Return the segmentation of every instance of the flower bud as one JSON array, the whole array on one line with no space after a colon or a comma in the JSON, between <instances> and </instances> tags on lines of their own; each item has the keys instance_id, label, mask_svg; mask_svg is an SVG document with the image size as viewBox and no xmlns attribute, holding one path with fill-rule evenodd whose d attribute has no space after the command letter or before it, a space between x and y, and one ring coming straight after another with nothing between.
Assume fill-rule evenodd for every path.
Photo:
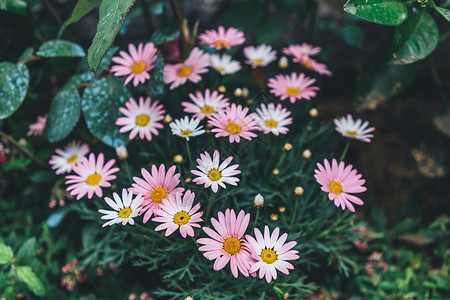
<instances>
[{"instance_id":1,"label":"flower bud","mask_svg":"<svg viewBox=\"0 0 450 300\"><path fill-rule=\"evenodd\" d=\"M166 115L165 116L163 122L167 124L171 123L173 120L173 118L168 114Z\"/></svg>"},{"instance_id":2,"label":"flower bud","mask_svg":"<svg viewBox=\"0 0 450 300\"><path fill-rule=\"evenodd\" d=\"M304 194L304 189L302 187L298 186L296 187L295 187L294 191L295 195L300 196Z\"/></svg>"},{"instance_id":3,"label":"flower bud","mask_svg":"<svg viewBox=\"0 0 450 300\"><path fill-rule=\"evenodd\" d=\"M175 155L173 159L174 162L177 163L181 163L183 161L183 157L180 155Z\"/></svg>"},{"instance_id":4,"label":"flower bud","mask_svg":"<svg viewBox=\"0 0 450 300\"><path fill-rule=\"evenodd\" d=\"M308 149L307 149L303 151L302 156L306 159L307 159L311 158L312 154L310 150Z\"/></svg>"},{"instance_id":5,"label":"flower bud","mask_svg":"<svg viewBox=\"0 0 450 300\"><path fill-rule=\"evenodd\" d=\"M241 97L243 93L242 89L240 88L236 88L234 92L234 96L239 97Z\"/></svg>"},{"instance_id":6,"label":"flower bud","mask_svg":"<svg viewBox=\"0 0 450 300\"><path fill-rule=\"evenodd\" d=\"M285 56L281 56L278 62L278 65L280 69L286 69L289 65L288 58Z\"/></svg>"},{"instance_id":7,"label":"flower bud","mask_svg":"<svg viewBox=\"0 0 450 300\"><path fill-rule=\"evenodd\" d=\"M279 211L280 213L284 213L286 210L286 208L282 206L283 207L279 207Z\"/></svg>"},{"instance_id":8,"label":"flower bud","mask_svg":"<svg viewBox=\"0 0 450 300\"><path fill-rule=\"evenodd\" d=\"M222 93L226 92L226 87L222 85L218 87L218 91Z\"/></svg>"},{"instance_id":9,"label":"flower bud","mask_svg":"<svg viewBox=\"0 0 450 300\"><path fill-rule=\"evenodd\" d=\"M270 217L271 220L274 221L278 220L278 215L276 214L271 214Z\"/></svg>"},{"instance_id":10,"label":"flower bud","mask_svg":"<svg viewBox=\"0 0 450 300\"><path fill-rule=\"evenodd\" d=\"M124 145L120 145L122 146L119 146L115 148L116 152L117 155L120 160L123 160L127 158L128 157L128 153L127 149Z\"/></svg>"},{"instance_id":11,"label":"flower bud","mask_svg":"<svg viewBox=\"0 0 450 300\"><path fill-rule=\"evenodd\" d=\"M289 143L285 143L283 147L284 150L289 151L293 148L293 145Z\"/></svg>"},{"instance_id":12,"label":"flower bud","mask_svg":"<svg viewBox=\"0 0 450 300\"><path fill-rule=\"evenodd\" d=\"M274 170L273 168L273 173L274 175L278 175L279 173L279 169L275 168Z\"/></svg>"},{"instance_id":13,"label":"flower bud","mask_svg":"<svg viewBox=\"0 0 450 300\"><path fill-rule=\"evenodd\" d=\"M317 117L319 113L317 109L316 108L312 108L309 112L309 115L312 117Z\"/></svg>"},{"instance_id":14,"label":"flower bud","mask_svg":"<svg viewBox=\"0 0 450 300\"><path fill-rule=\"evenodd\" d=\"M245 99L246 98L249 96L249 92L248 88L244 87L243 89L242 87L242 95Z\"/></svg>"},{"instance_id":15,"label":"flower bud","mask_svg":"<svg viewBox=\"0 0 450 300\"><path fill-rule=\"evenodd\" d=\"M253 203L255 207L259 208L263 206L264 204L264 199L261 194L257 194L254 198L254 199Z\"/></svg>"}]
</instances>

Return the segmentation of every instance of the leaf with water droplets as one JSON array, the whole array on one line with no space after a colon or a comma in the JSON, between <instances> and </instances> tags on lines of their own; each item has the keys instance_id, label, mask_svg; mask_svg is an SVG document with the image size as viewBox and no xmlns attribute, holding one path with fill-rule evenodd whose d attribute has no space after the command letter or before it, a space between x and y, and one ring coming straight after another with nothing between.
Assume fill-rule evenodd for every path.
<instances>
[{"instance_id":1,"label":"leaf with water droplets","mask_svg":"<svg viewBox=\"0 0 450 300\"><path fill-rule=\"evenodd\" d=\"M0 119L4 119L8 117L14 113L22 103L26 95L29 83L29 75L28 68L23 64L14 64L7 62L2 62L0 65L0 104L1 102L0 111Z\"/></svg>"},{"instance_id":2,"label":"leaf with water droplets","mask_svg":"<svg viewBox=\"0 0 450 300\"><path fill-rule=\"evenodd\" d=\"M72 42L64 40L52 40L46 42L41 45L36 53L36 55L49 58L56 57L85 57L85 52L81 46Z\"/></svg>"}]
</instances>

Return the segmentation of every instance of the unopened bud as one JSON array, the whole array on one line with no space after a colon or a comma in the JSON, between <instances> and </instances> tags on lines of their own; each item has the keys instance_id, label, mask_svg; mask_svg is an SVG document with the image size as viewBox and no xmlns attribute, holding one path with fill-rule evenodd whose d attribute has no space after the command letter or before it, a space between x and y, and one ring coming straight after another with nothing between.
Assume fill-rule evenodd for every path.
<instances>
[{"instance_id":1,"label":"unopened bud","mask_svg":"<svg viewBox=\"0 0 450 300\"><path fill-rule=\"evenodd\" d=\"M302 156L306 159L307 159L311 158L312 154L310 150L308 149L307 149L303 151Z\"/></svg>"},{"instance_id":2,"label":"unopened bud","mask_svg":"<svg viewBox=\"0 0 450 300\"><path fill-rule=\"evenodd\" d=\"M184 300L193 300L195 299L191 296L187 296L187 298L186 296Z\"/></svg>"},{"instance_id":3,"label":"unopened bud","mask_svg":"<svg viewBox=\"0 0 450 300\"><path fill-rule=\"evenodd\" d=\"M278 220L278 215L276 214L271 214L270 217L271 220L274 221Z\"/></svg>"},{"instance_id":4,"label":"unopened bud","mask_svg":"<svg viewBox=\"0 0 450 300\"><path fill-rule=\"evenodd\" d=\"M241 97L243 93L242 89L240 88L236 88L234 92L234 96L239 97Z\"/></svg>"},{"instance_id":5,"label":"unopened bud","mask_svg":"<svg viewBox=\"0 0 450 300\"><path fill-rule=\"evenodd\" d=\"M119 146L115 148L116 152L117 155L120 160L123 160L127 158L128 157L128 153L127 149L124 145L120 145L122 146Z\"/></svg>"},{"instance_id":6,"label":"unopened bud","mask_svg":"<svg viewBox=\"0 0 450 300\"><path fill-rule=\"evenodd\" d=\"M284 299L288 299L289 297L289 293L285 292L287 293L284 293L283 297Z\"/></svg>"},{"instance_id":7,"label":"unopened bud","mask_svg":"<svg viewBox=\"0 0 450 300\"><path fill-rule=\"evenodd\" d=\"M285 207L279 207L279 211L280 213L284 213L286 209Z\"/></svg>"},{"instance_id":8,"label":"unopened bud","mask_svg":"<svg viewBox=\"0 0 450 300\"><path fill-rule=\"evenodd\" d=\"M279 169L275 168L273 171L273 173L274 175L278 175L279 173Z\"/></svg>"},{"instance_id":9,"label":"unopened bud","mask_svg":"<svg viewBox=\"0 0 450 300\"><path fill-rule=\"evenodd\" d=\"M244 87L243 89L242 87L242 95L245 99L246 98L249 96L249 92L248 88Z\"/></svg>"},{"instance_id":10,"label":"unopened bud","mask_svg":"<svg viewBox=\"0 0 450 300\"><path fill-rule=\"evenodd\" d=\"M285 56L281 56L278 63L279 68L284 69L286 69L289 65L288 58Z\"/></svg>"},{"instance_id":11,"label":"unopened bud","mask_svg":"<svg viewBox=\"0 0 450 300\"><path fill-rule=\"evenodd\" d=\"M180 155L175 155L173 159L174 162L177 163L181 163L183 161L183 157Z\"/></svg>"},{"instance_id":12,"label":"unopened bud","mask_svg":"<svg viewBox=\"0 0 450 300\"><path fill-rule=\"evenodd\" d=\"M261 194L257 194L254 199L253 203L255 207L259 208L263 206L264 204L264 199Z\"/></svg>"},{"instance_id":13,"label":"unopened bud","mask_svg":"<svg viewBox=\"0 0 450 300\"><path fill-rule=\"evenodd\" d=\"M317 117L319 113L317 109L316 108L312 108L311 110L310 108L309 115L312 117Z\"/></svg>"},{"instance_id":14,"label":"unopened bud","mask_svg":"<svg viewBox=\"0 0 450 300\"><path fill-rule=\"evenodd\" d=\"M168 114L166 115L165 116L163 122L167 124L171 123L173 120L173 118Z\"/></svg>"},{"instance_id":15,"label":"unopened bud","mask_svg":"<svg viewBox=\"0 0 450 300\"><path fill-rule=\"evenodd\" d=\"M222 93L225 93L226 91L226 87L222 85L218 87L218 91Z\"/></svg>"},{"instance_id":16,"label":"unopened bud","mask_svg":"<svg viewBox=\"0 0 450 300\"><path fill-rule=\"evenodd\" d=\"M300 196L304 194L304 189L302 187L298 186L296 187L295 187L294 191L295 195Z\"/></svg>"},{"instance_id":17,"label":"unopened bud","mask_svg":"<svg viewBox=\"0 0 450 300\"><path fill-rule=\"evenodd\" d=\"M192 182L192 179L189 177L185 179L185 183L188 183Z\"/></svg>"},{"instance_id":18,"label":"unopened bud","mask_svg":"<svg viewBox=\"0 0 450 300\"><path fill-rule=\"evenodd\" d=\"M293 148L293 145L289 143L285 143L283 147L284 150L289 151Z\"/></svg>"}]
</instances>

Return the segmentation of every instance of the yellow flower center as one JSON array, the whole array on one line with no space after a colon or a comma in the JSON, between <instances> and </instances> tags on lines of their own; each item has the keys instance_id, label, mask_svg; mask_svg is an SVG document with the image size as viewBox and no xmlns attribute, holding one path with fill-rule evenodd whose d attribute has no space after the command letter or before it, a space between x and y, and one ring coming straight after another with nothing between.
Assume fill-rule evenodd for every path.
<instances>
[{"instance_id":1,"label":"yellow flower center","mask_svg":"<svg viewBox=\"0 0 450 300\"><path fill-rule=\"evenodd\" d=\"M298 87L294 87L290 86L292 87L287 87L285 90L286 94L289 96L296 96L301 92L299 88Z\"/></svg>"},{"instance_id":2,"label":"yellow flower center","mask_svg":"<svg viewBox=\"0 0 450 300\"><path fill-rule=\"evenodd\" d=\"M136 62L130 66L130 71L133 73L138 74L142 72L146 69L146 63L142 61L138 61Z\"/></svg>"},{"instance_id":3,"label":"yellow flower center","mask_svg":"<svg viewBox=\"0 0 450 300\"><path fill-rule=\"evenodd\" d=\"M69 164L73 164L77 159L78 157L77 155L73 155L71 156L67 159L67 163Z\"/></svg>"},{"instance_id":4,"label":"yellow flower center","mask_svg":"<svg viewBox=\"0 0 450 300\"><path fill-rule=\"evenodd\" d=\"M175 224L179 225L180 226L187 224L190 219L190 214L185 211L181 211L177 213L176 213L173 220Z\"/></svg>"},{"instance_id":5,"label":"yellow flower center","mask_svg":"<svg viewBox=\"0 0 450 300\"><path fill-rule=\"evenodd\" d=\"M346 131L346 136L354 138L357 137L357 132L353 131Z\"/></svg>"},{"instance_id":6,"label":"yellow flower center","mask_svg":"<svg viewBox=\"0 0 450 300\"><path fill-rule=\"evenodd\" d=\"M201 108L201 112L204 114L209 114L214 112L215 111L214 108L208 105L206 105Z\"/></svg>"},{"instance_id":7,"label":"yellow flower center","mask_svg":"<svg viewBox=\"0 0 450 300\"><path fill-rule=\"evenodd\" d=\"M277 260L278 256L276 252L274 250L270 249L263 249L261 252L260 256L262 260L263 261L268 264L272 264L273 263Z\"/></svg>"},{"instance_id":8,"label":"yellow flower center","mask_svg":"<svg viewBox=\"0 0 450 300\"><path fill-rule=\"evenodd\" d=\"M146 114L140 114L142 115L138 115L135 120L136 125L139 126L143 127L147 125L149 123L150 119L150 117Z\"/></svg>"},{"instance_id":9,"label":"yellow flower center","mask_svg":"<svg viewBox=\"0 0 450 300\"><path fill-rule=\"evenodd\" d=\"M229 133L236 134L240 132L241 132L242 129L240 125L236 123L232 122L230 122L225 126L225 130L229 132Z\"/></svg>"},{"instance_id":10,"label":"yellow flower center","mask_svg":"<svg viewBox=\"0 0 450 300\"><path fill-rule=\"evenodd\" d=\"M312 62L310 60L306 60L302 62L302 65L306 68L311 70L312 68Z\"/></svg>"},{"instance_id":11,"label":"yellow flower center","mask_svg":"<svg viewBox=\"0 0 450 300\"><path fill-rule=\"evenodd\" d=\"M277 127L277 122L274 120L267 120L265 123L266 127L270 128L274 128Z\"/></svg>"},{"instance_id":12,"label":"yellow flower center","mask_svg":"<svg viewBox=\"0 0 450 300\"><path fill-rule=\"evenodd\" d=\"M155 203L161 203L162 199L163 199L167 196L167 192L165 188L163 187L157 187L153 189L150 195L150 199Z\"/></svg>"},{"instance_id":13,"label":"yellow flower center","mask_svg":"<svg viewBox=\"0 0 450 300\"><path fill-rule=\"evenodd\" d=\"M192 132L189 130L184 130L180 132L180 135L184 137L188 137L190 136Z\"/></svg>"},{"instance_id":14,"label":"yellow flower center","mask_svg":"<svg viewBox=\"0 0 450 300\"><path fill-rule=\"evenodd\" d=\"M224 40L217 40L215 43L216 48L220 49L219 50L223 48L228 48L229 46L229 42Z\"/></svg>"},{"instance_id":15,"label":"yellow flower center","mask_svg":"<svg viewBox=\"0 0 450 300\"><path fill-rule=\"evenodd\" d=\"M225 75L227 73L225 68L223 67L216 67L217 73L218 71L221 75Z\"/></svg>"},{"instance_id":16,"label":"yellow flower center","mask_svg":"<svg viewBox=\"0 0 450 300\"><path fill-rule=\"evenodd\" d=\"M255 65L260 66L264 65L264 61L265 62L263 58L256 58L258 59L254 59L253 62Z\"/></svg>"},{"instance_id":17,"label":"yellow flower center","mask_svg":"<svg viewBox=\"0 0 450 300\"><path fill-rule=\"evenodd\" d=\"M131 208L129 207L125 207L123 208L118 212L118 216L121 218L128 218L132 212Z\"/></svg>"},{"instance_id":18,"label":"yellow flower center","mask_svg":"<svg viewBox=\"0 0 450 300\"><path fill-rule=\"evenodd\" d=\"M192 73L193 69L191 66L187 65L184 65L180 67L176 70L176 75L179 77L186 77L190 75Z\"/></svg>"},{"instance_id":19,"label":"yellow flower center","mask_svg":"<svg viewBox=\"0 0 450 300\"><path fill-rule=\"evenodd\" d=\"M230 254L230 255L234 255L241 251L241 242L237 237L231 236L229 237L227 237L223 243L223 250Z\"/></svg>"},{"instance_id":20,"label":"yellow flower center","mask_svg":"<svg viewBox=\"0 0 450 300\"><path fill-rule=\"evenodd\" d=\"M221 172L214 168L209 171L207 175L209 179L213 181L217 181L222 178L222 176Z\"/></svg>"},{"instance_id":21,"label":"yellow flower center","mask_svg":"<svg viewBox=\"0 0 450 300\"><path fill-rule=\"evenodd\" d=\"M328 185L329 188L332 193L337 194L341 194L343 192L343 188L341 184L342 183L340 183L336 181L330 181Z\"/></svg>"},{"instance_id":22,"label":"yellow flower center","mask_svg":"<svg viewBox=\"0 0 450 300\"><path fill-rule=\"evenodd\" d=\"M86 183L91 186L96 186L100 181L102 177L97 173L96 173L89 175L86 179Z\"/></svg>"}]
</instances>

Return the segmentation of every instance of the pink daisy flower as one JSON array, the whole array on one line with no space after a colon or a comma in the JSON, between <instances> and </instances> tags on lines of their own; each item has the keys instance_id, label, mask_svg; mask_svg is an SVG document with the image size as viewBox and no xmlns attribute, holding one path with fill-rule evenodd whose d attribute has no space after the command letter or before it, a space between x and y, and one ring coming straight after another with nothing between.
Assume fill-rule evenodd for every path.
<instances>
[{"instance_id":1,"label":"pink daisy flower","mask_svg":"<svg viewBox=\"0 0 450 300\"><path fill-rule=\"evenodd\" d=\"M250 268L249 272L253 273L259 270L259 278L261 279L265 276L267 283L277 279L277 270L287 275L289 271L294 269L293 265L286 261L299 259L298 252L297 250L291 250L298 242L293 241L285 243L288 235L285 233L279 237L279 229L277 226L271 235L267 224L264 229L264 237L258 228L254 229L256 239L249 235L245 235L251 250L252 258L257 261Z\"/></svg>"},{"instance_id":2,"label":"pink daisy flower","mask_svg":"<svg viewBox=\"0 0 450 300\"><path fill-rule=\"evenodd\" d=\"M38 136L42 135L43 132L46 127L46 125L48 114L46 114L37 117L37 121L29 126L29 131L27 132L27 136L32 136L30 135Z\"/></svg>"},{"instance_id":3,"label":"pink daisy flower","mask_svg":"<svg viewBox=\"0 0 450 300\"><path fill-rule=\"evenodd\" d=\"M211 92L209 89L206 89L204 95L200 92L195 93L197 94L190 93L189 96L194 103L188 102L183 102L181 103L184 108L183 111L187 113L194 113L193 117L201 120L210 115L216 112L224 109L229 106L228 98L224 98L224 95L220 94L216 91Z\"/></svg>"},{"instance_id":4,"label":"pink daisy flower","mask_svg":"<svg viewBox=\"0 0 450 300\"><path fill-rule=\"evenodd\" d=\"M244 34L235 28L231 27L225 30L223 26L219 26L217 31L213 30L207 30L203 33L198 36L199 41L200 39L200 44L205 44L212 48L216 48L216 50L228 49L228 51L231 47L243 44L245 41Z\"/></svg>"},{"instance_id":5,"label":"pink daisy flower","mask_svg":"<svg viewBox=\"0 0 450 300\"><path fill-rule=\"evenodd\" d=\"M129 224L134 225L134 218L138 216L141 209L140 204L142 203L143 199L141 194L137 195L133 201L133 196L132 192L128 193L125 187L122 191L122 198L120 198L119 194L114 192L113 194L114 202L111 198L107 197L104 198L105 202L114 210L109 210L99 209L98 211L104 215L100 218L110 220L103 224L102 227L109 226L120 223L124 226L129 223Z\"/></svg>"},{"instance_id":6,"label":"pink daisy flower","mask_svg":"<svg viewBox=\"0 0 450 300\"><path fill-rule=\"evenodd\" d=\"M320 75L324 75L331 76L332 74L329 70L325 64L317 62L316 60L310 58L306 58L298 61L304 68L308 70L313 71L320 74Z\"/></svg>"},{"instance_id":7,"label":"pink daisy flower","mask_svg":"<svg viewBox=\"0 0 450 300\"><path fill-rule=\"evenodd\" d=\"M303 99L310 100L311 98L316 96L319 89L319 87L311 86L316 80L304 75L303 73L297 74L294 71L290 76L281 74L277 75L273 78L269 79L268 83L268 87L271 88L270 93L281 98L281 100L289 99L291 103L295 103L295 101Z\"/></svg>"},{"instance_id":8,"label":"pink daisy flower","mask_svg":"<svg viewBox=\"0 0 450 300\"><path fill-rule=\"evenodd\" d=\"M258 67L262 67L266 66L275 60L276 60L276 51L271 49L273 48L269 45L268 45L263 44L256 47L252 46L247 47L243 49L244 55L245 56L247 60L245 62L250 65L254 68Z\"/></svg>"},{"instance_id":9,"label":"pink daisy flower","mask_svg":"<svg viewBox=\"0 0 450 300\"><path fill-rule=\"evenodd\" d=\"M159 101L157 100L152 103L151 98L147 97L144 102L143 97L139 97L139 104L132 98L127 102L125 103L126 107L120 107L119 111L126 116L117 119L115 124L123 127L119 131L120 133L131 131L129 135L130 140L134 138L139 134L139 138L142 139L152 140L152 134L158 135L158 129L163 128L163 124L157 122L164 119L164 115L165 111L162 105L159 105Z\"/></svg>"},{"instance_id":10,"label":"pink daisy flower","mask_svg":"<svg viewBox=\"0 0 450 300\"><path fill-rule=\"evenodd\" d=\"M359 140L365 142L370 143L374 135L369 133L372 132L376 129L373 127L367 128L369 124L366 120L363 124L362 119L353 120L352 116L348 113L347 117L342 117L339 119L333 119L336 126L335 130L342 134L342 136Z\"/></svg>"},{"instance_id":11,"label":"pink daisy flower","mask_svg":"<svg viewBox=\"0 0 450 300\"><path fill-rule=\"evenodd\" d=\"M203 245L199 249L208 260L215 260L213 269L217 271L223 268L230 262L231 271L234 277L238 278L238 271L246 277L249 277L249 269L252 263L251 255L246 241L243 237L249 223L250 217L249 213L246 214L242 209L236 218L234 210L226 209L225 215L221 212L218 213L218 222L215 218L211 218L211 222L215 230L208 227L202 227L203 231L211 238L201 238L196 241Z\"/></svg>"},{"instance_id":12,"label":"pink daisy flower","mask_svg":"<svg viewBox=\"0 0 450 300\"><path fill-rule=\"evenodd\" d=\"M175 174L176 166L170 167L166 173L164 164L161 164L158 171L157 166L153 165L150 173L142 167L141 172L144 179L137 177L133 177L134 182L129 190L135 194L143 194L144 200L141 205L143 208L140 213L141 214L145 213L142 223L146 223L152 215L156 209L158 209L163 199L167 199L169 195L175 196L178 193L183 193L184 188L176 186L180 183L180 174Z\"/></svg>"},{"instance_id":13,"label":"pink daisy flower","mask_svg":"<svg viewBox=\"0 0 450 300\"><path fill-rule=\"evenodd\" d=\"M60 149L55 150L56 154L51 156L49 163L51 166L51 168L56 170L55 172L57 175L65 173L69 173L74 165L78 162L82 160L89 151L89 145L79 142L74 141L65 146L64 150Z\"/></svg>"},{"instance_id":14,"label":"pink daisy flower","mask_svg":"<svg viewBox=\"0 0 450 300\"><path fill-rule=\"evenodd\" d=\"M287 55L292 56L294 57L293 61L295 62L299 62L299 60L313 56L319 54L321 51L321 47L315 47L312 45L306 43L302 43L300 46L299 44L291 45L287 48L283 48L283 53Z\"/></svg>"},{"instance_id":15,"label":"pink daisy flower","mask_svg":"<svg viewBox=\"0 0 450 300\"><path fill-rule=\"evenodd\" d=\"M229 137L230 143L237 142L239 143L241 137L245 139L250 140L258 135L252 132L259 129L256 119L257 115L254 113L247 115L248 111L248 107L244 108L240 105L234 103L222 110L208 116L209 119L209 123L216 127L211 130L211 132L216 133L215 137Z\"/></svg>"},{"instance_id":16,"label":"pink daisy flower","mask_svg":"<svg viewBox=\"0 0 450 300\"><path fill-rule=\"evenodd\" d=\"M152 221L163 223L159 225L154 230L158 231L166 229L165 236L168 236L178 229L184 239L188 235L194 237L194 232L193 227L200 228L199 222L204 222L201 218L203 212L197 212L200 208L200 203L198 203L193 207L192 207L195 196L195 194L189 190L187 190L182 198L180 192L175 195L170 194L167 199L163 199L162 203L154 213L157 217L153 217Z\"/></svg>"},{"instance_id":17,"label":"pink daisy flower","mask_svg":"<svg viewBox=\"0 0 450 300\"><path fill-rule=\"evenodd\" d=\"M196 47L192 49L192 50L188 58L182 63L172 65L166 64L163 72L164 82L167 84L171 84L170 87L171 90L181 85L186 83L188 80L194 83L197 83L202 80L200 74L208 72L207 68L210 64L209 54L206 54L201 50Z\"/></svg>"},{"instance_id":18,"label":"pink daisy flower","mask_svg":"<svg viewBox=\"0 0 450 300\"><path fill-rule=\"evenodd\" d=\"M70 192L71 195L77 195L77 200L81 199L86 193L89 199L92 199L94 192L98 197L102 197L102 187L109 187L112 185L108 182L115 179L117 175L111 175L119 171L119 168L111 168L116 160L111 158L105 165L104 162L104 157L103 152L99 154L96 161L94 153L91 153L88 160L85 156L81 161L72 167L73 172L78 175L67 175L65 178L67 179L66 184L70 184L66 190Z\"/></svg>"},{"instance_id":19,"label":"pink daisy flower","mask_svg":"<svg viewBox=\"0 0 450 300\"><path fill-rule=\"evenodd\" d=\"M363 185L366 180L361 179L362 175L357 174L357 170L352 169L352 165L345 166L344 162L337 163L336 159L332 159L332 166L325 158L323 167L319 162L317 164L318 169L315 169L315 177L318 183L322 185L321 190L328 193L329 199L334 201L334 203L337 207L341 206L343 211L347 207L350 211L355 212L355 210L352 204L363 205L363 201L359 198L349 193L360 193L368 190Z\"/></svg>"},{"instance_id":20,"label":"pink daisy flower","mask_svg":"<svg viewBox=\"0 0 450 300\"><path fill-rule=\"evenodd\" d=\"M204 188L208 188L210 185L213 192L216 193L219 185L224 188L226 188L225 183L235 186L237 186L238 178L233 176L241 173L241 171L236 169L240 166L237 164L230 166L228 166L233 159L232 155L225 160L219 165L220 157L219 151L215 149L213 156L213 160L207 151L201 154L199 159L197 159L197 167L200 171L195 170L191 170L192 174L199 176L199 177L193 179L193 182L199 185L204 184Z\"/></svg>"},{"instance_id":21,"label":"pink daisy flower","mask_svg":"<svg viewBox=\"0 0 450 300\"><path fill-rule=\"evenodd\" d=\"M124 83L125 86L133 79L133 85L136 86L140 83L143 83L150 78L149 71L155 67L154 63L157 57L156 54L157 49L155 47L153 43L146 43L144 47L142 43L140 43L137 49L133 44L129 44L128 48L129 50L129 54L124 51L119 52L120 56L113 57L112 61L118 64L111 67L111 72L113 72L115 76L121 76L128 75Z\"/></svg>"},{"instance_id":22,"label":"pink daisy flower","mask_svg":"<svg viewBox=\"0 0 450 300\"><path fill-rule=\"evenodd\" d=\"M257 122L260 128L265 134L272 133L277 136L280 134L285 134L289 131L286 126L292 123L292 118L288 116L292 113L285 108L284 109L280 103L275 107L275 103L269 103L266 108L266 105L262 103L259 108L255 108L258 115Z\"/></svg>"}]
</instances>

